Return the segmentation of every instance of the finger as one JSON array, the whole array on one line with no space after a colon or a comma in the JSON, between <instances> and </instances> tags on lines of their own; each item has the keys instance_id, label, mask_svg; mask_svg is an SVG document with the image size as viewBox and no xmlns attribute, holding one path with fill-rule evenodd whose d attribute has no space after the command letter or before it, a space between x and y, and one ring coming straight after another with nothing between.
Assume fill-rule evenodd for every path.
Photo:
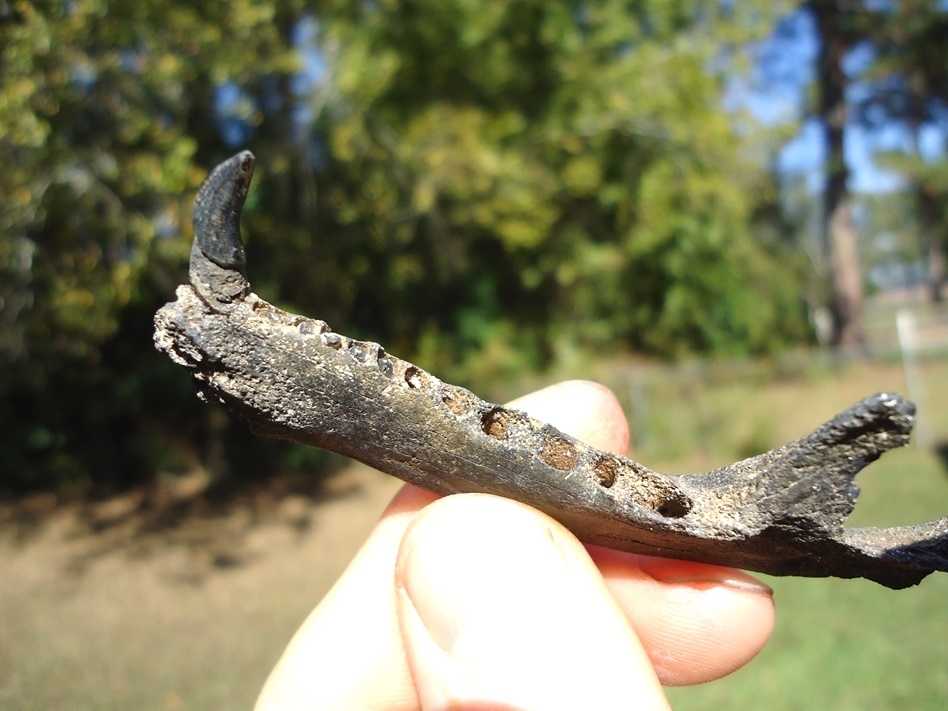
<instances>
[{"instance_id":1,"label":"finger","mask_svg":"<svg viewBox=\"0 0 948 711\"><path fill-rule=\"evenodd\" d=\"M258 709L347 708L416 709L417 697L408 669L396 619L391 577L399 541L415 513L436 496L408 486L397 496L347 572L301 628L268 681L258 703ZM744 590L728 596L694 594L710 586L703 580L692 582L670 581L653 567L654 579L644 572L639 557L618 553L604 557L593 548L615 597L641 635L664 683L693 683L725 673L756 653L773 624L772 603L746 602ZM608 390L592 383L574 381L549 388L510 404L538 418L555 422L561 429L595 446L623 453L629 436L620 407ZM716 663L713 654L694 655L689 650L729 649ZM727 624L714 626L718 613Z\"/></svg>"},{"instance_id":2,"label":"finger","mask_svg":"<svg viewBox=\"0 0 948 711\"><path fill-rule=\"evenodd\" d=\"M666 709L668 705L648 658L623 611L617 605L582 545L560 524L533 509L503 498L473 494L445 498L430 505L410 525L400 550L396 569L397 607L408 658L423 710L473 708L552 709L633 707L647 709Z\"/></svg>"},{"instance_id":3,"label":"finger","mask_svg":"<svg viewBox=\"0 0 948 711\"><path fill-rule=\"evenodd\" d=\"M627 422L621 406L613 393L605 386L589 381L573 380L555 384L510 402L507 406L513 409L519 409L594 447L624 455L629 449L629 432Z\"/></svg>"},{"instance_id":4,"label":"finger","mask_svg":"<svg viewBox=\"0 0 948 711\"><path fill-rule=\"evenodd\" d=\"M618 604L626 613L648 653L661 682L666 685L683 685L701 683L722 677L741 667L760 651L774 630L775 612L771 588L746 573L730 568L630 554L589 545L590 553Z\"/></svg>"},{"instance_id":5,"label":"finger","mask_svg":"<svg viewBox=\"0 0 948 711\"><path fill-rule=\"evenodd\" d=\"M396 616L392 577L398 548L405 530L417 512L438 496L406 484L392 500L373 532L342 576L297 632L267 681L255 708L259 711L280 711L374 709L397 711L418 708L418 701L407 663Z\"/></svg>"},{"instance_id":6,"label":"finger","mask_svg":"<svg viewBox=\"0 0 948 711\"><path fill-rule=\"evenodd\" d=\"M648 653L663 684L674 685L702 683L731 673L754 657L769 638L774 626L774 608L771 588L747 574L728 568L636 555L590 546L590 551L620 607L626 612ZM624 454L628 446L629 434L623 411L611 391L600 385L586 381L569 381L548 387L510 404L552 424L563 431L598 448Z\"/></svg>"},{"instance_id":7,"label":"finger","mask_svg":"<svg viewBox=\"0 0 948 711\"><path fill-rule=\"evenodd\" d=\"M353 562L298 631L268 679L256 705L258 710L379 708L392 709L415 709L418 704L398 627L392 578L398 547L407 526L418 511L438 496L407 485L394 499ZM598 384L582 381L569 381L515 400L510 406L528 411L532 416L557 422L563 430L598 447L624 451L629 437L621 409L611 392Z\"/></svg>"}]
</instances>

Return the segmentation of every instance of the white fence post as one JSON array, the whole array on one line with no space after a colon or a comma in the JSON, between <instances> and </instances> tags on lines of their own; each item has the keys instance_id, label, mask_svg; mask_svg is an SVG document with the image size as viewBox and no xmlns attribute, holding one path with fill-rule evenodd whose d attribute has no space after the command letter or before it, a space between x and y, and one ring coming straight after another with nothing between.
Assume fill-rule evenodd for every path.
<instances>
[{"instance_id":1,"label":"white fence post","mask_svg":"<svg viewBox=\"0 0 948 711\"><path fill-rule=\"evenodd\" d=\"M924 395L924 387L918 361L920 346L919 336L916 318L909 308L903 307L896 312L896 324L905 380L909 398L917 406L916 421L916 444L921 447L927 447L931 444L930 435L925 425L927 414L923 403Z\"/></svg>"}]
</instances>

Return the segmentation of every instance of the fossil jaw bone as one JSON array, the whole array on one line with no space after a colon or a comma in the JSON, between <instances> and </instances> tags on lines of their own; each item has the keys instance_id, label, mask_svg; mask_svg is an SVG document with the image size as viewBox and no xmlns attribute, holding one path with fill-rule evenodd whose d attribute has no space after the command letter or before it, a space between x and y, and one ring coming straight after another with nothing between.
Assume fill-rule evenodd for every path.
<instances>
[{"instance_id":1,"label":"fossil jaw bone","mask_svg":"<svg viewBox=\"0 0 948 711\"><path fill-rule=\"evenodd\" d=\"M381 346L335 334L324 322L283 312L250 292L239 228L240 214L253 172L254 156L246 150L217 167L200 188L194 210L195 241L191 252L190 285L179 286L176 299L156 314L155 345L190 371L203 397L218 400L240 416L256 433L339 452L436 493L486 492L522 501L558 519L584 541L628 551L744 568L777 575L863 577L895 589L914 585L932 571L948 571L948 517L917 526L846 529L843 524L859 495L854 476L887 450L907 444L914 421L914 406L896 394L883 393L864 399L806 436L763 454L700 475L663 475L629 459L595 449L519 411L488 403L464 389L443 382L420 368L387 353Z\"/></svg>"}]
</instances>

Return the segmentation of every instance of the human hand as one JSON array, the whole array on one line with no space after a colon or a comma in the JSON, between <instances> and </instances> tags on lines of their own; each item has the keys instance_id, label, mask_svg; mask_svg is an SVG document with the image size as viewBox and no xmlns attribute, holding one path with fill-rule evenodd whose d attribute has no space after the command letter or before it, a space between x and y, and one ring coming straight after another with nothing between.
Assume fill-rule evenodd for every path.
<instances>
[{"instance_id":1,"label":"human hand","mask_svg":"<svg viewBox=\"0 0 948 711\"><path fill-rule=\"evenodd\" d=\"M660 684L687 685L715 679L739 668L759 651L773 630L774 609L769 587L740 571L709 565L634 555L582 544L558 522L523 504L494 496L470 494L441 497L407 485L395 497L349 568L297 632L259 697L256 711L461 709L487 711L596 708L668 709ZM572 380L529 395L510 404L596 447L624 454L630 437L622 410L609 390L591 383Z\"/></svg>"}]
</instances>

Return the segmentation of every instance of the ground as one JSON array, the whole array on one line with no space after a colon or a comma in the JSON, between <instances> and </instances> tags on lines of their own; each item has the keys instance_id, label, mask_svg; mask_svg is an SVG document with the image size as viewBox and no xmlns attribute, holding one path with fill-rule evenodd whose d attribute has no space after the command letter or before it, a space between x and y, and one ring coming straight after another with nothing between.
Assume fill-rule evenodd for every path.
<instances>
[{"instance_id":1,"label":"ground","mask_svg":"<svg viewBox=\"0 0 948 711\"><path fill-rule=\"evenodd\" d=\"M170 485L162 497L136 492L98 504L55 507L50 496L38 497L6 511L0 544L0 707L7 709L130 709L249 708L291 634L342 571L398 487L397 481L365 467L354 467L332 477L322 497L289 494L276 501L237 500L217 507L201 502L199 480ZM175 521L167 520L168 511L184 507L189 512ZM143 496L164 501L143 507Z\"/></svg>"}]
</instances>

